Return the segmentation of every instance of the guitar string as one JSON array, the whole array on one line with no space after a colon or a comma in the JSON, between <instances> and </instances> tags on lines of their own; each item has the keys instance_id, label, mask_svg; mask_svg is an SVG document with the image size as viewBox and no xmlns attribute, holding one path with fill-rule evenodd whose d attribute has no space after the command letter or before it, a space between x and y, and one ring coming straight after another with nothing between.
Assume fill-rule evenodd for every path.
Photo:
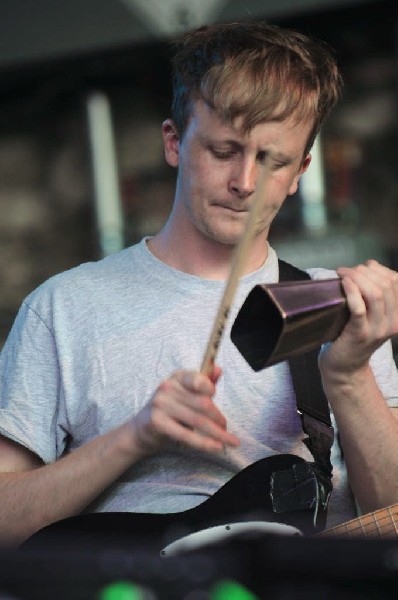
<instances>
[{"instance_id":1,"label":"guitar string","mask_svg":"<svg viewBox=\"0 0 398 600\"><path fill-rule=\"evenodd\" d=\"M394 526L395 532L397 535L398 531L397 526L395 520L393 518L393 513L391 508L393 507L388 507L388 509L387 509L389 513Z\"/></svg>"},{"instance_id":2,"label":"guitar string","mask_svg":"<svg viewBox=\"0 0 398 600\"><path fill-rule=\"evenodd\" d=\"M342 530L346 533L351 533L364 532L370 529L371 533L376 530L372 528L376 523L375 517L373 515L364 515L364 517L360 517L346 523L342 524L321 533L324 534L333 533L338 535ZM368 519L367 523L364 519ZM385 515L383 518L387 518Z\"/></svg>"},{"instance_id":3,"label":"guitar string","mask_svg":"<svg viewBox=\"0 0 398 600\"><path fill-rule=\"evenodd\" d=\"M396 534L397 532L395 527L391 527L392 524L390 520L389 522L381 526L377 522L365 523L359 522L358 526L350 528L351 527L343 525L335 528L330 532L336 535L340 535L342 531L347 534L354 536L362 535L363 536L374 536L376 531L380 537L383 537L383 534L390 533L394 532Z\"/></svg>"},{"instance_id":4,"label":"guitar string","mask_svg":"<svg viewBox=\"0 0 398 600\"><path fill-rule=\"evenodd\" d=\"M396 535L398 532L395 520L398 513L392 511L391 507L385 509L381 509L372 514L368 514L343 524L322 532L324 534L333 533L331 534L339 535L341 531L351 535L369 534L373 534L377 531L381 538L383 533L389 532L390 533L394 531ZM356 525L353 528L352 525Z\"/></svg>"}]
</instances>

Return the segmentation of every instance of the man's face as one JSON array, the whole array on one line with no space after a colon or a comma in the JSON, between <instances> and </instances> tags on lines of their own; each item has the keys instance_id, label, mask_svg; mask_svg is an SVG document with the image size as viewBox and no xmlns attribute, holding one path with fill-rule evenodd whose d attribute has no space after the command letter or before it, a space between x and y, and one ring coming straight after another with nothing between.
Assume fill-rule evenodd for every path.
<instances>
[{"instance_id":1,"label":"man's face","mask_svg":"<svg viewBox=\"0 0 398 600\"><path fill-rule=\"evenodd\" d=\"M244 136L239 130L239 121L233 126L225 124L203 101L197 101L194 105L193 112L182 140L180 140L172 121L164 122L163 129L166 158L170 165L178 167L177 186L174 213L185 232L195 236L202 236L222 244L236 244L241 236L256 188L263 198L255 235L267 238L270 225L286 197L296 191L300 177L310 163L310 156L304 158L303 154L313 123L296 123L291 119L281 122L269 122L260 124Z\"/></svg>"}]
</instances>

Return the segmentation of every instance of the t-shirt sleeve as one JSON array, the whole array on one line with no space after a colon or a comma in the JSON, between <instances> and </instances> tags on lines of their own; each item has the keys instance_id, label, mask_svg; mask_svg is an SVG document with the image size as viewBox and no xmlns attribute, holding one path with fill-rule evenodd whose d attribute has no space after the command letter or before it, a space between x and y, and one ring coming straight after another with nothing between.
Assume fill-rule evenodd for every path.
<instances>
[{"instance_id":1,"label":"t-shirt sleeve","mask_svg":"<svg viewBox=\"0 0 398 600\"><path fill-rule=\"evenodd\" d=\"M60 405L60 385L59 368L55 341L50 327L36 311L24 302L21 307L0 356L0 433L27 448L36 454L46 463L52 462L61 455L65 447L66 434L58 424Z\"/></svg>"}]
</instances>

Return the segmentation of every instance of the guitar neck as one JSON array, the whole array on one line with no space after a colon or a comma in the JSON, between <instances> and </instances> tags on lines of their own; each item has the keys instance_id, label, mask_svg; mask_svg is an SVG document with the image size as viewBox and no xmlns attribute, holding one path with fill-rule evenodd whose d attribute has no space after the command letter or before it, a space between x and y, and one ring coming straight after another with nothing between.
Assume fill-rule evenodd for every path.
<instances>
[{"instance_id":1,"label":"guitar neck","mask_svg":"<svg viewBox=\"0 0 398 600\"><path fill-rule=\"evenodd\" d=\"M396 537L398 534L398 503L386 508L380 509L372 513L369 513L345 523L319 533L318 536L338 536L366 538L379 538Z\"/></svg>"}]
</instances>

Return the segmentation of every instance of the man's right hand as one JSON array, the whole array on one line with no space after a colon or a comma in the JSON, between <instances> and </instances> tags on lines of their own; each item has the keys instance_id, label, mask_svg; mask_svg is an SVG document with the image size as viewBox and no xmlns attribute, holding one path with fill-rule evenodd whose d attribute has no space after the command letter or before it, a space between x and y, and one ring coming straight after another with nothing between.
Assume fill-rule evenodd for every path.
<instances>
[{"instance_id":1,"label":"man's right hand","mask_svg":"<svg viewBox=\"0 0 398 600\"><path fill-rule=\"evenodd\" d=\"M158 452L163 446L167 440L173 440L181 443L189 447L207 451L220 451L226 446L236 447L240 444L237 437L227 431L226 419L215 405L213 399L216 389L216 383L221 373L219 368L215 367L213 373L210 377L197 371L177 371L171 377L160 384L150 401L137 415L131 422L134 429L138 448L144 456Z\"/></svg>"}]
</instances>

